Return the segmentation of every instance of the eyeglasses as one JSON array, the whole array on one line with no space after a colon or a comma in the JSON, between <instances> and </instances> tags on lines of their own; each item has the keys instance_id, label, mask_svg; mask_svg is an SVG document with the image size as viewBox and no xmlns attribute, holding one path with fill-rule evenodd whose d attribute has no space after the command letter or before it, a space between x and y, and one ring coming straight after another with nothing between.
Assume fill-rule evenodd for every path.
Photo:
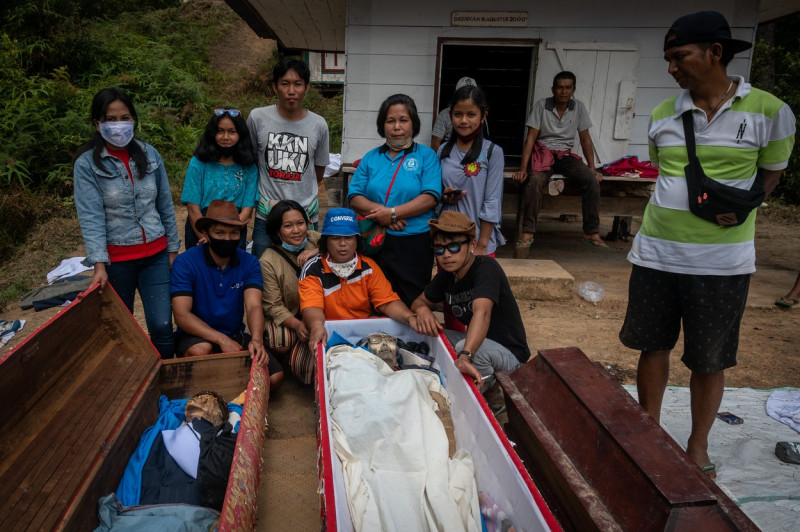
<instances>
[{"instance_id":1,"label":"eyeglasses","mask_svg":"<svg viewBox=\"0 0 800 532\"><path fill-rule=\"evenodd\" d=\"M442 256L446 250L452 254L456 254L460 252L463 245L469 243L469 240L463 240L465 241L451 242L445 245L433 244L433 254L436 256Z\"/></svg>"},{"instance_id":2,"label":"eyeglasses","mask_svg":"<svg viewBox=\"0 0 800 532\"><path fill-rule=\"evenodd\" d=\"M238 116L242 113L238 109L228 108L220 108L214 110L214 114L219 117L220 117L227 113L229 116L234 117Z\"/></svg>"}]
</instances>

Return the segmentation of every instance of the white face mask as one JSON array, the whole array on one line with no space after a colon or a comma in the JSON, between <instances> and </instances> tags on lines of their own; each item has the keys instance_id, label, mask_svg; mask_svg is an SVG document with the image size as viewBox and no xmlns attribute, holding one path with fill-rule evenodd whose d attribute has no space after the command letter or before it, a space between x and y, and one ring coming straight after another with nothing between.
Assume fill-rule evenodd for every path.
<instances>
[{"instance_id":1,"label":"white face mask","mask_svg":"<svg viewBox=\"0 0 800 532\"><path fill-rule=\"evenodd\" d=\"M131 121L117 121L113 122L99 122L99 131L103 139L111 145L122 148L127 146L132 140L134 136L134 127L135 123Z\"/></svg>"},{"instance_id":2,"label":"white face mask","mask_svg":"<svg viewBox=\"0 0 800 532\"><path fill-rule=\"evenodd\" d=\"M331 261L329 257L326 258L326 262L333 272L342 279L346 279L355 271L357 264L358 257L356 255L353 259L345 263L335 263Z\"/></svg>"}]
</instances>

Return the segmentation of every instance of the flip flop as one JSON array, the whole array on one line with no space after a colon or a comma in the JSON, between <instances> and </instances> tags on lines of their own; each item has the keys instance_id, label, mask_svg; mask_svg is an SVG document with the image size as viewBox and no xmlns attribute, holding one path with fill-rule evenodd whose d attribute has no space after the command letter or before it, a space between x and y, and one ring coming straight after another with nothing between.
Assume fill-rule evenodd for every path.
<instances>
[{"instance_id":1,"label":"flip flop","mask_svg":"<svg viewBox=\"0 0 800 532\"><path fill-rule=\"evenodd\" d=\"M715 464L712 463L702 467L701 470L713 480L717 479L716 478L716 469Z\"/></svg>"},{"instance_id":2,"label":"flip flop","mask_svg":"<svg viewBox=\"0 0 800 532\"><path fill-rule=\"evenodd\" d=\"M597 248L607 249L610 247L601 239L597 239L583 238L583 241L586 245Z\"/></svg>"},{"instance_id":3,"label":"flip flop","mask_svg":"<svg viewBox=\"0 0 800 532\"><path fill-rule=\"evenodd\" d=\"M518 239L516 242L516 248L519 249L529 248L532 244L535 238L531 237L527 239Z\"/></svg>"},{"instance_id":4,"label":"flip flop","mask_svg":"<svg viewBox=\"0 0 800 532\"><path fill-rule=\"evenodd\" d=\"M794 298L786 297L782 297L776 300L774 304L778 306L789 308L793 307L799 304L800 300Z\"/></svg>"}]
</instances>

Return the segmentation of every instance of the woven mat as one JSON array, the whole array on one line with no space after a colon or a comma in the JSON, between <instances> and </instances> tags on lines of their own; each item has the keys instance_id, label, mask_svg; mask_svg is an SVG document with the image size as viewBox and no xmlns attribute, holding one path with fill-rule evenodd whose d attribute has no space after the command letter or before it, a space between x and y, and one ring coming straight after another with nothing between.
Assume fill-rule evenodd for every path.
<instances>
[{"instance_id":1,"label":"woven mat","mask_svg":"<svg viewBox=\"0 0 800 532\"><path fill-rule=\"evenodd\" d=\"M270 397L268 426L263 455L263 464L256 517L256 530L308 531L320 529L317 467L316 426L313 403L313 388L302 387L287 373L283 386Z\"/></svg>"}]
</instances>

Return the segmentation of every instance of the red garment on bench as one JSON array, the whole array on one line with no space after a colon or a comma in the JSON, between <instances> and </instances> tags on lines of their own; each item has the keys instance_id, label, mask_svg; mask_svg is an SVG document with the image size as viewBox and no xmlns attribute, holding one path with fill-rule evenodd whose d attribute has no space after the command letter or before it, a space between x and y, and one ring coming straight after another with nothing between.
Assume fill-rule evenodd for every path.
<instances>
[{"instance_id":1,"label":"red garment on bench","mask_svg":"<svg viewBox=\"0 0 800 532\"><path fill-rule=\"evenodd\" d=\"M639 177L656 179L658 175L658 167L653 165L648 161L644 161L640 162L636 156L627 156L607 164L602 167L602 174L610 176Z\"/></svg>"},{"instance_id":2,"label":"red garment on bench","mask_svg":"<svg viewBox=\"0 0 800 532\"><path fill-rule=\"evenodd\" d=\"M568 150L552 150L537 140L534 145L530 162L531 172L545 172L550 170L556 159L561 159L567 156L574 157L582 161L584 159Z\"/></svg>"}]
</instances>

